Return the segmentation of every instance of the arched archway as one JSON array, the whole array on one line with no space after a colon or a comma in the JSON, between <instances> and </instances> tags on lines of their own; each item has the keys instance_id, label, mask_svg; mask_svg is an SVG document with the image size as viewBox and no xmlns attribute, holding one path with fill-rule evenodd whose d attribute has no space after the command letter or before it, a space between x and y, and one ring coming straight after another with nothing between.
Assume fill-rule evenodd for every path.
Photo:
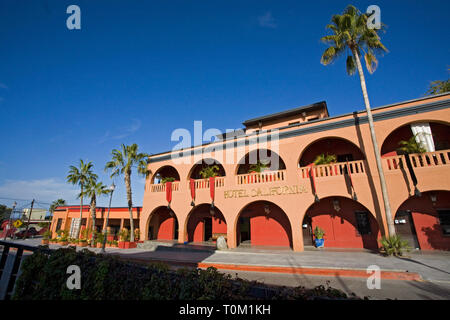
<instances>
[{"instance_id":1,"label":"arched archway","mask_svg":"<svg viewBox=\"0 0 450 320\"><path fill-rule=\"evenodd\" d=\"M291 224L287 215L281 208L272 202L261 200L246 205L240 212L236 221L236 229L237 245L244 244L254 246L277 246L293 248Z\"/></svg>"},{"instance_id":2,"label":"arched archway","mask_svg":"<svg viewBox=\"0 0 450 320\"><path fill-rule=\"evenodd\" d=\"M174 212L170 210L165 206L161 206L157 208L150 214L148 223L147 238L149 240L174 240L178 239L178 220Z\"/></svg>"},{"instance_id":3,"label":"arched archway","mask_svg":"<svg viewBox=\"0 0 450 320\"><path fill-rule=\"evenodd\" d=\"M217 166L218 170L217 171L217 176L225 176L226 174L225 170L223 166L220 162L216 160L211 158L206 158L208 159L203 159L194 164L189 173L188 178L197 179L203 179L203 177L201 174L202 170L208 167L210 167Z\"/></svg>"},{"instance_id":4,"label":"arched archway","mask_svg":"<svg viewBox=\"0 0 450 320\"><path fill-rule=\"evenodd\" d=\"M322 154L327 155L332 155L336 156L336 161L341 162L362 160L366 159L363 153L358 146L346 139L337 137L327 137L315 141L311 143L304 149L299 158L299 166L304 167L314 162L317 156Z\"/></svg>"},{"instance_id":5,"label":"arched archway","mask_svg":"<svg viewBox=\"0 0 450 320\"><path fill-rule=\"evenodd\" d=\"M153 175L151 179L151 184L157 184L161 183L164 178L173 178L175 182L176 181L180 181L180 176L178 172L173 166L167 165L158 169Z\"/></svg>"},{"instance_id":6,"label":"arched archway","mask_svg":"<svg viewBox=\"0 0 450 320\"><path fill-rule=\"evenodd\" d=\"M374 216L365 206L354 200L343 197L328 197L320 200L320 202L312 204L306 212L302 225L303 231L304 245L308 246L313 244L313 233L316 226L324 230L325 247L342 248L355 248L376 250L379 247L378 240L381 236L378 223Z\"/></svg>"},{"instance_id":7,"label":"arched archway","mask_svg":"<svg viewBox=\"0 0 450 320\"><path fill-rule=\"evenodd\" d=\"M227 224L221 211L216 207L212 208L210 204L205 203L195 206L191 211L187 219L186 226L187 242L215 242L218 236L222 236L226 237L227 233Z\"/></svg>"},{"instance_id":8,"label":"arched archway","mask_svg":"<svg viewBox=\"0 0 450 320\"><path fill-rule=\"evenodd\" d=\"M256 149L249 152L238 162L238 166L236 168L236 173L237 175L250 173L253 169L259 162L265 166L264 170L270 171L285 170L286 166L282 158L275 152L271 150L267 149Z\"/></svg>"},{"instance_id":9,"label":"arched archway","mask_svg":"<svg viewBox=\"0 0 450 320\"><path fill-rule=\"evenodd\" d=\"M427 131L429 130L432 138L432 142L429 142L433 144L436 151L450 149L450 125L445 122L429 121L423 120L425 121L407 123L397 128L390 133L385 139L382 144L381 149L381 154L383 157L392 156L399 154L400 141L407 141L414 136L412 128L415 125L428 124L429 126L427 129L421 129ZM426 131L424 134L428 134Z\"/></svg>"},{"instance_id":10,"label":"arched archway","mask_svg":"<svg viewBox=\"0 0 450 320\"><path fill-rule=\"evenodd\" d=\"M415 196L411 197L404 201L397 211L394 221L397 233L403 238L409 242L411 247L418 247L422 250L450 250L450 191L428 191L423 193L420 197Z\"/></svg>"}]
</instances>

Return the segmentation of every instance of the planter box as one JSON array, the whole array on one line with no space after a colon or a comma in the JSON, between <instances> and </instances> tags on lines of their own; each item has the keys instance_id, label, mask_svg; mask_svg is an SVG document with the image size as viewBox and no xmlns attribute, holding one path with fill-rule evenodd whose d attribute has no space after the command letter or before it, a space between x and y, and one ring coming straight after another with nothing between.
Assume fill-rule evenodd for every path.
<instances>
[{"instance_id":1,"label":"planter box","mask_svg":"<svg viewBox=\"0 0 450 320\"><path fill-rule=\"evenodd\" d=\"M137 246L136 242L123 241L119 241L118 246L119 248L123 249L136 248Z\"/></svg>"},{"instance_id":2,"label":"planter box","mask_svg":"<svg viewBox=\"0 0 450 320\"><path fill-rule=\"evenodd\" d=\"M315 246L318 248L320 248L324 247L324 239L315 239Z\"/></svg>"},{"instance_id":3,"label":"planter box","mask_svg":"<svg viewBox=\"0 0 450 320\"><path fill-rule=\"evenodd\" d=\"M41 244L46 245L50 244L49 243L49 240L44 240L44 238L41 242Z\"/></svg>"},{"instance_id":4,"label":"planter box","mask_svg":"<svg viewBox=\"0 0 450 320\"><path fill-rule=\"evenodd\" d=\"M60 245L64 246L68 245L68 241L62 241L58 242Z\"/></svg>"},{"instance_id":5,"label":"planter box","mask_svg":"<svg viewBox=\"0 0 450 320\"><path fill-rule=\"evenodd\" d=\"M98 248L102 248L103 244L98 242L97 244L96 242L96 247Z\"/></svg>"},{"instance_id":6,"label":"planter box","mask_svg":"<svg viewBox=\"0 0 450 320\"><path fill-rule=\"evenodd\" d=\"M78 245L81 247L87 247L88 243L87 245L87 242L80 242Z\"/></svg>"}]
</instances>

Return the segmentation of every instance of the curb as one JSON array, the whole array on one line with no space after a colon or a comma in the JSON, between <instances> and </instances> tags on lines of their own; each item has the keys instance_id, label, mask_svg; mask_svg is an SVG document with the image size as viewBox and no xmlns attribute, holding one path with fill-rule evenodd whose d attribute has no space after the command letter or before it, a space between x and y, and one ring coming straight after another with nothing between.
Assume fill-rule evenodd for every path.
<instances>
[{"instance_id":1,"label":"curb","mask_svg":"<svg viewBox=\"0 0 450 320\"><path fill-rule=\"evenodd\" d=\"M223 264L217 263L197 263L198 268L203 268L214 267L218 269L235 270L243 271L276 273L297 274L322 276L347 277L354 277L367 278L371 275L364 269L335 269L331 268L295 267L260 266L250 265ZM416 281L424 281L419 274L414 272L400 271L385 271L381 270L381 279Z\"/></svg>"}]
</instances>

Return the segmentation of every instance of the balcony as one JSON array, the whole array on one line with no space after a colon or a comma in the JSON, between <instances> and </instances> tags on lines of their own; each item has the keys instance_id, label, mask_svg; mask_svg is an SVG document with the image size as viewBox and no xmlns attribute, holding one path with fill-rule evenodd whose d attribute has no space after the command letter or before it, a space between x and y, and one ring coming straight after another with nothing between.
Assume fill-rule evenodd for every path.
<instances>
[{"instance_id":1,"label":"balcony","mask_svg":"<svg viewBox=\"0 0 450 320\"><path fill-rule=\"evenodd\" d=\"M353 161L337 163L330 164L324 165L320 165L309 167L301 167L300 169L302 178L305 179L309 178L309 173L312 168L314 177L318 178L327 177L338 176L342 176L348 172L345 170L349 170L351 175L358 175L365 174L365 169L364 160L356 160L358 161Z\"/></svg>"},{"instance_id":2,"label":"balcony","mask_svg":"<svg viewBox=\"0 0 450 320\"><path fill-rule=\"evenodd\" d=\"M207 179L195 179L195 189L209 189L210 187L210 181L207 177ZM215 184L214 182L215 188L223 187L225 184L225 177L219 176L221 177L215 177ZM190 187L188 181L188 188Z\"/></svg>"},{"instance_id":3,"label":"balcony","mask_svg":"<svg viewBox=\"0 0 450 320\"><path fill-rule=\"evenodd\" d=\"M237 175L237 184L240 185L246 184L265 183L269 183L273 182L284 181L286 177L286 170L279 170L275 171L268 171L257 173L241 174Z\"/></svg>"},{"instance_id":4,"label":"balcony","mask_svg":"<svg viewBox=\"0 0 450 320\"><path fill-rule=\"evenodd\" d=\"M450 165L450 149L444 150L419 154L410 154L409 156L411 164L414 169L419 168L429 168L441 166L446 166ZM396 155L383 158L385 165L385 167L388 172L391 171L399 170L406 165L405 162L404 155Z\"/></svg>"},{"instance_id":5,"label":"balcony","mask_svg":"<svg viewBox=\"0 0 450 320\"><path fill-rule=\"evenodd\" d=\"M166 184L160 183L162 184L152 184L151 187L151 192L165 192L166 190ZM172 191L178 191L179 189L179 181L174 181L176 182L172 182Z\"/></svg>"}]
</instances>

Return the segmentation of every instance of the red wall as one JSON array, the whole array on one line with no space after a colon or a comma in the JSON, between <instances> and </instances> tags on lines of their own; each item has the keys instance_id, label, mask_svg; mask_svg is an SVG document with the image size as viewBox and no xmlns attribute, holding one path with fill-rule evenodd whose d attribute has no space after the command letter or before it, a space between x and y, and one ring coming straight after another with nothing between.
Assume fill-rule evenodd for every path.
<instances>
[{"instance_id":1,"label":"red wall","mask_svg":"<svg viewBox=\"0 0 450 320\"><path fill-rule=\"evenodd\" d=\"M264 203L258 203L249 206L247 209L250 213L243 213L242 217L250 217L250 237L252 246L281 246L292 247L292 235L290 223L285 213L281 209L274 205L269 205L271 212L267 217L264 211ZM240 235L240 227L238 223L238 238Z\"/></svg>"},{"instance_id":2,"label":"red wall","mask_svg":"<svg viewBox=\"0 0 450 320\"><path fill-rule=\"evenodd\" d=\"M450 236L443 236L440 224L437 209L441 208L444 209L450 209L450 192L446 191L442 191L438 192L424 192L421 197L416 197L408 199L398 210L410 210L411 212L419 244L421 250L450 250ZM431 193L436 194L437 198L437 201L434 207L431 201L430 196Z\"/></svg>"},{"instance_id":3,"label":"red wall","mask_svg":"<svg viewBox=\"0 0 450 320\"><path fill-rule=\"evenodd\" d=\"M216 208L215 212L215 216L210 215L209 206L203 206L196 208L194 212L190 215L187 226L188 242L204 242L204 224L203 220L206 218L212 218L212 233L227 233L227 226L224 218L222 214Z\"/></svg>"},{"instance_id":4,"label":"red wall","mask_svg":"<svg viewBox=\"0 0 450 320\"><path fill-rule=\"evenodd\" d=\"M160 220L160 223L157 235L157 239L160 240L170 240L174 239L175 218L173 217L167 216L169 217L164 217L164 219Z\"/></svg>"},{"instance_id":5,"label":"red wall","mask_svg":"<svg viewBox=\"0 0 450 320\"><path fill-rule=\"evenodd\" d=\"M317 225L325 231L325 247L346 248L356 248L377 249L379 246L377 240L381 237L378 225L370 212L358 203L352 200L344 198L338 198L341 208L339 212L334 210L331 198L323 199L308 210L307 214L312 218L312 231ZM371 235L360 235L357 230L355 211L368 211L371 228Z\"/></svg>"}]
</instances>

